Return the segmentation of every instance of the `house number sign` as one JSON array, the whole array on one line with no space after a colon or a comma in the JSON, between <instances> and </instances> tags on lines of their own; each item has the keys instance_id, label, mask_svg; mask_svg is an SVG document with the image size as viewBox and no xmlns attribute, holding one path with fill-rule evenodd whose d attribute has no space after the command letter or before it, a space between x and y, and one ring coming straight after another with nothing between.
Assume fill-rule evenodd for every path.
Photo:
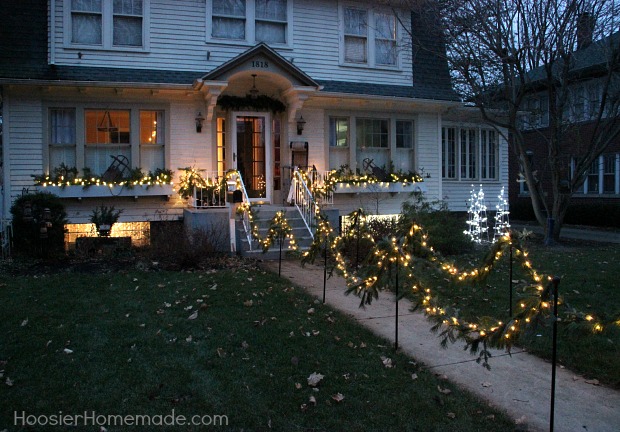
<instances>
[{"instance_id":1,"label":"house number sign","mask_svg":"<svg viewBox=\"0 0 620 432\"><path fill-rule=\"evenodd\" d=\"M267 61L261 60L254 60L256 61L251 61L251 67L254 68L258 68L265 69L269 68L269 64Z\"/></svg>"}]
</instances>

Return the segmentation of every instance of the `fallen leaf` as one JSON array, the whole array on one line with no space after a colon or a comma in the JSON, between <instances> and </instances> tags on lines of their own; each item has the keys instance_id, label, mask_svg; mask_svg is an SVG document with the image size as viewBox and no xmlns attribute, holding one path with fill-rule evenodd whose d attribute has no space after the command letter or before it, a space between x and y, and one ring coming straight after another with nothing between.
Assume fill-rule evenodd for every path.
<instances>
[{"instance_id":1,"label":"fallen leaf","mask_svg":"<svg viewBox=\"0 0 620 432\"><path fill-rule=\"evenodd\" d=\"M217 284L215 284L211 286L210 289L211 290L216 290L217 288Z\"/></svg>"},{"instance_id":2,"label":"fallen leaf","mask_svg":"<svg viewBox=\"0 0 620 432\"><path fill-rule=\"evenodd\" d=\"M66 354L72 354L73 352L73 350L66 348L62 351Z\"/></svg>"},{"instance_id":3,"label":"fallen leaf","mask_svg":"<svg viewBox=\"0 0 620 432\"><path fill-rule=\"evenodd\" d=\"M300 408L302 412L306 411L307 409L307 403L306 405L305 403L301 405Z\"/></svg>"},{"instance_id":4,"label":"fallen leaf","mask_svg":"<svg viewBox=\"0 0 620 432\"><path fill-rule=\"evenodd\" d=\"M7 377L5 381L5 384L10 387L12 387L14 384L12 380L8 377Z\"/></svg>"},{"instance_id":5,"label":"fallen leaf","mask_svg":"<svg viewBox=\"0 0 620 432\"><path fill-rule=\"evenodd\" d=\"M244 350L249 348L249 344L245 341L243 341L241 345L241 346Z\"/></svg>"},{"instance_id":6,"label":"fallen leaf","mask_svg":"<svg viewBox=\"0 0 620 432\"><path fill-rule=\"evenodd\" d=\"M27 318L21 322L21 327L23 327L27 325L28 323L28 318Z\"/></svg>"},{"instance_id":7,"label":"fallen leaf","mask_svg":"<svg viewBox=\"0 0 620 432\"><path fill-rule=\"evenodd\" d=\"M307 312L310 316L311 315L315 313L315 309L313 308L311 308L307 310Z\"/></svg>"},{"instance_id":8,"label":"fallen leaf","mask_svg":"<svg viewBox=\"0 0 620 432\"><path fill-rule=\"evenodd\" d=\"M448 412L447 414L447 418L448 417L452 419L454 419L456 416L456 414L452 412Z\"/></svg>"},{"instance_id":9,"label":"fallen leaf","mask_svg":"<svg viewBox=\"0 0 620 432\"><path fill-rule=\"evenodd\" d=\"M301 383L295 383L295 388L297 389L301 389L302 387Z\"/></svg>"},{"instance_id":10,"label":"fallen leaf","mask_svg":"<svg viewBox=\"0 0 620 432\"><path fill-rule=\"evenodd\" d=\"M244 301L243 304L243 305L247 307L251 307L253 304L253 300L249 299L251 300Z\"/></svg>"},{"instance_id":11,"label":"fallen leaf","mask_svg":"<svg viewBox=\"0 0 620 432\"><path fill-rule=\"evenodd\" d=\"M161 283L157 285L157 287L162 288L163 288L167 285Z\"/></svg>"},{"instance_id":12,"label":"fallen leaf","mask_svg":"<svg viewBox=\"0 0 620 432\"><path fill-rule=\"evenodd\" d=\"M493 385L489 382L484 382L480 384L484 387L490 387Z\"/></svg>"},{"instance_id":13,"label":"fallen leaf","mask_svg":"<svg viewBox=\"0 0 620 432\"><path fill-rule=\"evenodd\" d=\"M412 381L413 380L417 380L418 378L417 374L415 373L411 374Z\"/></svg>"},{"instance_id":14,"label":"fallen leaf","mask_svg":"<svg viewBox=\"0 0 620 432\"><path fill-rule=\"evenodd\" d=\"M485 418L488 420L494 420L495 418L494 414L489 414L491 415L487 415Z\"/></svg>"},{"instance_id":15,"label":"fallen leaf","mask_svg":"<svg viewBox=\"0 0 620 432\"><path fill-rule=\"evenodd\" d=\"M224 349L222 348L217 348L216 351L218 355L220 358L224 358L226 355L226 353Z\"/></svg>"},{"instance_id":16,"label":"fallen leaf","mask_svg":"<svg viewBox=\"0 0 620 432\"><path fill-rule=\"evenodd\" d=\"M189 336L185 339L187 343L188 341L188 343L192 342L193 339L191 335Z\"/></svg>"},{"instance_id":17,"label":"fallen leaf","mask_svg":"<svg viewBox=\"0 0 620 432\"><path fill-rule=\"evenodd\" d=\"M315 397L312 394L309 398L309 403L310 403L316 406L317 402Z\"/></svg>"},{"instance_id":18,"label":"fallen leaf","mask_svg":"<svg viewBox=\"0 0 620 432\"><path fill-rule=\"evenodd\" d=\"M391 358L386 358L388 357L381 356L381 358L383 365L387 368L392 368L393 366Z\"/></svg>"},{"instance_id":19,"label":"fallen leaf","mask_svg":"<svg viewBox=\"0 0 620 432\"><path fill-rule=\"evenodd\" d=\"M316 387L319 383L324 377L325 376L319 373L314 372L307 378L308 384L308 385L312 387Z\"/></svg>"},{"instance_id":20,"label":"fallen leaf","mask_svg":"<svg viewBox=\"0 0 620 432\"><path fill-rule=\"evenodd\" d=\"M331 398L337 402L341 402L346 397L340 393L338 393L334 395L333 394Z\"/></svg>"},{"instance_id":21,"label":"fallen leaf","mask_svg":"<svg viewBox=\"0 0 620 432\"><path fill-rule=\"evenodd\" d=\"M590 384L597 386L600 385L599 381L597 379L594 379L590 380L585 380L585 383Z\"/></svg>"},{"instance_id":22,"label":"fallen leaf","mask_svg":"<svg viewBox=\"0 0 620 432\"><path fill-rule=\"evenodd\" d=\"M188 318L189 320L193 320L197 319L198 315L198 310L194 311Z\"/></svg>"},{"instance_id":23,"label":"fallen leaf","mask_svg":"<svg viewBox=\"0 0 620 432\"><path fill-rule=\"evenodd\" d=\"M451 394L453 392L449 389L445 388L446 389L440 388L442 387L438 385L437 388L440 393L447 395Z\"/></svg>"}]
</instances>

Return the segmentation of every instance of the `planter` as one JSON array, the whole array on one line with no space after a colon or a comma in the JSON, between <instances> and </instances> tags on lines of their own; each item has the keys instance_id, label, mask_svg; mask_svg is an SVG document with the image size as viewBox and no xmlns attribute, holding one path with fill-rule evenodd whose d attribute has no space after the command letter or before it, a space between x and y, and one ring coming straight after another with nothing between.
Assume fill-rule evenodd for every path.
<instances>
[{"instance_id":1,"label":"planter","mask_svg":"<svg viewBox=\"0 0 620 432\"><path fill-rule=\"evenodd\" d=\"M149 186L143 185L134 186L130 187L126 186L92 186L86 187L75 185L77 186L67 186L63 187L55 186L38 186L38 190L42 192L49 192L61 198L75 198L79 199L90 198L102 198L125 197L137 198L142 197L153 197L160 196L169 197L174 193L173 185L153 185Z\"/></svg>"},{"instance_id":2,"label":"planter","mask_svg":"<svg viewBox=\"0 0 620 432\"><path fill-rule=\"evenodd\" d=\"M364 193L399 193L404 192L408 193L413 192L426 192L427 190L426 186L423 182L403 184L404 183L386 182L379 182L375 183L369 183L358 185L353 185L346 183L337 183L335 187L334 193L349 193L353 194Z\"/></svg>"},{"instance_id":3,"label":"planter","mask_svg":"<svg viewBox=\"0 0 620 432\"><path fill-rule=\"evenodd\" d=\"M119 252L128 251L131 247L131 237L78 237L76 240L76 253L89 256L101 255L108 256L114 255Z\"/></svg>"}]
</instances>

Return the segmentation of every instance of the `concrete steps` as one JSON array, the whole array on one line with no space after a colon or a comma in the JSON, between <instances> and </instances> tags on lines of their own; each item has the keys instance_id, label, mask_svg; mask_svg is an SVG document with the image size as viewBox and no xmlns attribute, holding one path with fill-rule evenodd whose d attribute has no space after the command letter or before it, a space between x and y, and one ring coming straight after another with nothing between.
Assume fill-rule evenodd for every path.
<instances>
[{"instance_id":1,"label":"concrete steps","mask_svg":"<svg viewBox=\"0 0 620 432\"><path fill-rule=\"evenodd\" d=\"M286 218L293 231L293 235L298 246L298 250L307 250L310 246L312 242L312 237L299 213L295 207L269 206L264 205L253 207L254 215L254 223L258 228L260 238L266 238L272 220L278 211L285 211ZM236 223L237 250L242 256L265 260L275 260L279 259L280 249L277 242L271 246L268 252L264 253L261 245L253 239L251 249L249 244L241 221L237 218ZM289 246L288 238L283 243L282 252L283 257L289 252L294 251Z\"/></svg>"}]
</instances>

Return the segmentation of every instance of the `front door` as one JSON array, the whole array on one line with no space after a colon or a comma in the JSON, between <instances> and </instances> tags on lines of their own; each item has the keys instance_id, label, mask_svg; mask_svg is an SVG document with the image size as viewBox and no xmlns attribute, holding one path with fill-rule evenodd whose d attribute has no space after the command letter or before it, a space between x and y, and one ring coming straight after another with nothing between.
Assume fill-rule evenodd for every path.
<instances>
[{"instance_id":1,"label":"front door","mask_svg":"<svg viewBox=\"0 0 620 432\"><path fill-rule=\"evenodd\" d=\"M249 197L251 201L271 202L271 180L272 176L270 158L271 158L270 139L271 134L269 114L245 113L234 113L233 152L233 163L241 175Z\"/></svg>"}]
</instances>

